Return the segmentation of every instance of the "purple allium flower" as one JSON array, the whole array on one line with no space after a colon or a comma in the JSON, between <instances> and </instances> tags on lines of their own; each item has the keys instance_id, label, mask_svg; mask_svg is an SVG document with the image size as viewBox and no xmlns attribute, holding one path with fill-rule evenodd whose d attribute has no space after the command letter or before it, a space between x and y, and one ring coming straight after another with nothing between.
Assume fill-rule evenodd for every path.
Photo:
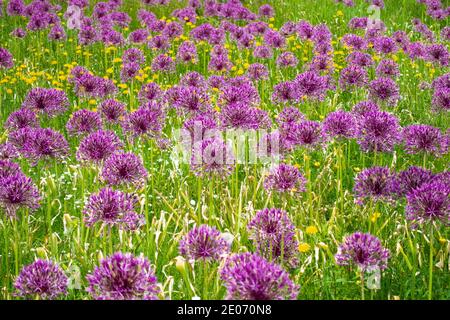
<instances>
[{"instance_id":1,"label":"purple allium flower","mask_svg":"<svg viewBox=\"0 0 450 320\"><path fill-rule=\"evenodd\" d=\"M63 27L59 24L55 24L51 29L48 35L48 38L52 40L61 41L66 39L66 33Z\"/></svg>"},{"instance_id":2,"label":"purple allium flower","mask_svg":"<svg viewBox=\"0 0 450 320\"><path fill-rule=\"evenodd\" d=\"M96 112L85 109L77 111L73 113L71 118L67 121L66 128L69 134L74 135L82 135L87 133L91 133L101 128L102 124L100 115Z\"/></svg>"},{"instance_id":3,"label":"purple allium flower","mask_svg":"<svg viewBox=\"0 0 450 320\"><path fill-rule=\"evenodd\" d=\"M128 40L134 44L142 44L146 42L150 34L146 29L137 29L135 30L129 34L128 39Z\"/></svg>"},{"instance_id":4,"label":"purple allium flower","mask_svg":"<svg viewBox=\"0 0 450 320\"><path fill-rule=\"evenodd\" d=\"M211 54L211 58L208 64L208 69L212 72L222 72L227 71L231 69L233 65L226 54L219 55L215 54Z\"/></svg>"},{"instance_id":5,"label":"purple allium flower","mask_svg":"<svg viewBox=\"0 0 450 320\"><path fill-rule=\"evenodd\" d=\"M215 135L216 131L218 127L217 123L212 114L201 113L185 121L182 128L188 131L191 139L191 148L192 144L205 139L210 138Z\"/></svg>"},{"instance_id":6,"label":"purple allium flower","mask_svg":"<svg viewBox=\"0 0 450 320\"><path fill-rule=\"evenodd\" d=\"M290 266L296 266L298 262L297 256L298 243L295 237L295 227L291 220L285 211L278 209L267 209L267 208L257 212L255 217L250 221L247 227L249 231L249 238L252 239L259 255L270 261L276 260L282 263L285 262Z\"/></svg>"},{"instance_id":7,"label":"purple allium flower","mask_svg":"<svg viewBox=\"0 0 450 320\"><path fill-rule=\"evenodd\" d=\"M145 103L146 102L150 101L159 100L162 96L162 91L160 87L157 83L149 82L151 83L144 84L141 88L138 94L138 97L140 101Z\"/></svg>"},{"instance_id":8,"label":"purple allium flower","mask_svg":"<svg viewBox=\"0 0 450 320\"><path fill-rule=\"evenodd\" d=\"M412 21L413 26L414 30L422 35L425 39L429 41L434 42L434 36L433 32L429 29L427 25L423 23L420 19L416 18L415 17Z\"/></svg>"},{"instance_id":9,"label":"purple allium flower","mask_svg":"<svg viewBox=\"0 0 450 320\"><path fill-rule=\"evenodd\" d=\"M7 175L1 178L0 179L0 206L3 207L7 215L14 218L18 209L22 207L26 207L33 211L41 206L39 205L40 197L39 192L33 181L21 172L16 172L15 174Z\"/></svg>"},{"instance_id":10,"label":"purple allium flower","mask_svg":"<svg viewBox=\"0 0 450 320\"><path fill-rule=\"evenodd\" d=\"M26 30L25 30L22 28L17 28L15 29L11 32L11 35L14 37L20 38L24 38L27 34Z\"/></svg>"},{"instance_id":11,"label":"purple allium flower","mask_svg":"<svg viewBox=\"0 0 450 320\"><path fill-rule=\"evenodd\" d=\"M432 106L434 111L446 111L450 110L450 88L439 88L433 93L432 102Z\"/></svg>"},{"instance_id":12,"label":"purple allium flower","mask_svg":"<svg viewBox=\"0 0 450 320\"><path fill-rule=\"evenodd\" d=\"M333 73L334 69L333 58L326 54L322 54L320 55L315 55L312 59L312 60L308 66L308 70L314 72L319 73L323 72L328 73Z\"/></svg>"},{"instance_id":13,"label":"purple allium flower","mask_svg":"<svg viewBox=\"0 0 450 320\"><path fill-rule=\"evenodd\" d=\"M330 137L343 138L355 138L357 131L357 120L354 114L350 112L339 110L328 114L323 123L323 130L324 134Z\"/></svg>"},{"instance_id":14,"label":"purple allium flower","mask_svg":"<svg viewBox=\"0 0 450 320\"><path fill-rule=\"evenodd\" d=\"M355 184L353 190L356 198L355 202L362 205L367 199L371 199L375 201L382 200L382 201L387 200L388 201L392 200L395 184L395 175L386 167L373 167L362 170L355 179Z\"/></svg>"},{"instance_id":15,"label":"purple allium flower","mask_svg":"<svg viewBox=\"0 0 450 320\"><path fill-rule=\"evenodd\" d=\"M297 57L291 52L288 51L284 52L278 56L276 62L278 66L283 67L293 67L297 66L298 62L298 61Z\"/></svg>"},{"instance_id":16,"label":"purple allium flower","mask_svg":"<svg viewBox=\"0 0 450 320\"><path fill-rule=\"evenodd\" d=\"M206 112L210 110L209 97L203 88L189 87L172 87L172 93L177 95L172 97L172 105L181 113L198 114L196 113Z\"/></svg>"},{"instance_id":17,"label":"purple allium flower","mask_svg":"<svg viewBox=\"0 0 450 320\"><path fill-rule=\"evenodd\" d=\"M437 181L435 182L425 183L413 190L406 196L407 200L407 204L405 210L407 219L420 224L433 221L435 220L440 221L446 225L450 225L450 184L442 181Z\"/></svg>"},{"instance_id":18,"label":"purple allium flower","mask_svg":"<svg viewBox=\"0 0 450 320\"><path fill-rule=\"evenodd\" d=\"M129 230L137 230L145 221L144 217L136 212L135 208L138 202L137 196L114 190L110 188L103 188L96 194L91 195L83 210L85 225L91 227L99 222L105 225L112 226L117 225L120 229Z\"/></svg>"},{"instance_id":19,"label":"purple allium flower","mask_svg":"<svg viewBox=\"0 0 450 320\"><path fill-rule=\"evenodd\" d=\"M225 265L221 271L221 277L224 282L227 289L226 300L273 300L296 299L300 288L290 280L289 274L278 265L268 261L256 254L248 253L235 254L227 260Z\"/></svg>"},{"instance_id":20,"label":"purple allium flower","mask_svg":"<svg viewBox=\"0 0 450 320\"><path fill-rule=\"evenodd\" d=\"M292 107L285 107L277 116L276 120L279 125L286 124L284 123L290 124L295 123L299 123L304 120L305 120L305 118L304 114L300 112L298 108Z\"/></svg>"},{"instance_id":21,"label":"purple allium flower","mask_svg":"<svg viewBox=\"0 0 450 320\"><path fill-rule=\"evenodd\" d=\"M273 8L269 4L265 4L261 6L260 6L258 11L260 16L261 17L273 17L275 13Z\"/></svg>"},{"instance_id":22,"label":"purple allium flower","mask_svg":"<svg viewBox=\"0 0 450 320\"><path fill-rule=\"evenodd\" d=\"M140 67L141 66L137 63L133 62L129 63L124 64L121 70L120 77L121 75L121 81L124 82L132 81L135 77L139 75Z\"/></svg>"},{"instance_id":23,"label":"purple allium flower","mask_svg":"<svg viewBox=\"0 0 450 320\"><path fill-rule=\"evenodd\" d=\"M317 146L321 145L325 137L323 136L321 123L316 121L305 120L295 124L290 124L282 126L281 130L283 134L284 133L287 140L287 144L293 147L301 146L302 147L313 148Z\"/></svg>"},{"instance_id":24,"label":"purple allium flower","mask_svg":"<svg viewBox=\"0 0 450 320\"><path fill-rule=\"evenodd\" d=\"M330 43L332 38L332 34L327 25L325 24L319 24L314 27L314 31L312 39L315 43L316 45L322 43Z\"/></svg>"},{"instance_id":25,"label":"purple allium flower","mask_svg":"<svg viewBox=\"0 0 450 320\"><path fill-rule=\"evenodd\" d=\"M392 152L394 147L400 141L400 127L398 123L398 119L393 115L387 112L381 111L368 111L361 118L358 127L358 143L363 151L388 152Z\"/></svg>"},{"instance_id":26,"label":"purple allium flower","mask_svg":"<svg viewBox=\"0 0 450 320\"><path fill-rule=\"evenodd\" d=\"M399 68L398 64L394 61L389 59L385 59L381 61L380 62L376 69L376 76L379 77L386 77L395 78L399 76L400 74Z\"/></svg>"},{"instance_id":27,"label":"purple allium flower","mask_svg":"<svg viewBox=\"0 0 450 320\"><path fill-rule=\"evenodd\" d=\"M387 263L390 256L389 250L383 247L380 240L376 237L368 233L363 233L357 232L346 237L343 243L339 246L337 254L335 256L336 264L345 266L352 265L356 265L360 270L365 271L373 267L377 267L383 270L387 268Z\"/></svg>"},{"instance_id":28,"label":"purple allium flower","mask_svg":"<svg viewBox=\"0 0 450 320\"><path fill-rule=\"evenodd\" d=\"M367 49L367 41L363 38L354 34L347 34L343 36L342 41L346 46L351 48L355 50L359 50L363 51L363 50Z\"/></svg>"},{"instance_id":29,"label":"purple allium flower","mask_svg":"<svg viewBox=\"0 0 450 320\"><path fill-rule=\"evenodd\" d=\"M188 62L196 63L198 59L197 49L194 43L190 41L185 41L178 47L177 56L177 60L182 63L190 63Z\"/></svg>"},{"instance_id":30,"label":"purple allium flower","mask_svg":"<svg viewBox=\"0 0 450 320\"><path fill-rule=\"evenodd\" d=\"M304 20L300 20L297 25L297 32L299 37L303 40L307 40L312 39L314 32L314 26L310 23L309 22Z\"/></svg>"},{"instance_id":31,"label":"purple allium flower","mask_svg":"<svg viewBox=\"0 0 450 320\"><path fill-rule=\"evenodd\" d=\"M148 45L149 48L154 50L158 50L163 52L169 49L170 47L170 40L168 37L161 35L156 35L149 40Z\"/></svg>"},{"instance_id":32,"label":"purple allium flower","mask_svg":"<svg viewBox=\"0 0 450 320\"><path fill-rule=\"evenodd\" d=\"M69 147L68 143L62 134L49 128L39 128L30 130L30 133L23 146L22 152L25 157L31 160L33 165L37 164L38 160L57 159L63 159L69 154Z\"/></svg>"},{"instance_id":33,"label":"purple allium flower","mask_svg":"<svg viewBox=\"0 0 450 320\"><path fill-rule=\"evenodd\" d=\"M136 48L132 48L127 50L126 50L122 56L122 62L125 64L132 63L143 64L145 61L145 57L143 52L142 51L142 50Z\"/></svg>"},{"instance_id":34,"label":"purple allium flower","mask_svg":"<svg viewBox=\"0 0 450 320\"><path fill-rule=\"evenodd\" d=\"M184 7L186 8L178 9L172 12L172 16L177 18L183 23L191 22L193 24L197 23L196 22L196 17L197 15L195 9L191 7Z\"/></svg>"},{"instance_id":35,"label":"purple allium flower","mask_svg":"<svg viewBox=\"0 0 450 320\"><path fill-rule=\"evenodd\" d=\"M12 131L20 129L27 127L39 127L39 121L37 118L35 113L32 110L23 108L11 113L6 121L4 125L5 129Z\"/></svg>"},{"instance_id":36,"label":"purple allium flower","mask_svg":"<svg viewBox=\"0 0 450 320\"><path fill-rule=\"evenodd\" d=\"M305 190L306 179L304 177L300 172L298 168L285 164L280 164L279 166L272 168L270 172L267 176L264 181L264 188L269 191L282 192L304 192Z\"/></svg>"},{"instance_id":37,"label":"purple allium flower","mask_svg":"<svg viewBox=\"0 0 450 320\"><path fill-rule=\"evenodd\" d=\"M314 72L306 71L296 77L294 81L296 89L299 93L299 95L304 97L322 100L324 99L327 91L330 87L329 78L326 76L321 76Z\"/></svg>"},{"instance_id":38,"label":"purple allium flower","mask_svg":"<svg viewBox=\"0 0 450 320\"><path fill-rule=\"evenodd\" d=\"M230 251L230 245L225 240L216 228L205 225L200 225L199 227L195 227L188 232L180 241L179 248L180 254L188 259L193 261L197 260L210 261L218 260L227 255Z\"/></svg>"},{"instance_id":39,"label":"purple allium flower","mask_svg":"<svg viewBox=\"0 0 450 320\"><path fill-rule=\"evenodd\" d=\"M13 57L12 55L7 49L3 48L0 47L0 67L2 68L9 69L13 67L14 66Z\"/></svg>"},{"instance_id":40,"label":"purple allium flower","mask_svg":"<svg viewBox=\"0 0 450 320\"><path fill-rule=\"evenodd\" d=\"M399 93L399 88L397 84L391 79L386 77L380 77L370 82L369 87L369 95L372 100L385 102L390 105L396 105L400 98Z\"/></svg>"},{"instance_id":41,"label":"purple allium flower","mask_svg":"<svg viewBox=\"0 0 450 320\"><path fill-rule=\"evenodd\" d=\"M428 61L439 64L444 67L449 66L450 56L449 52L445 46L441 44L433 44L431 45L426 47L426 55L425 57Z\"/></svg>"},{"instance_id":42,"label":"purple allium flower","mask_svg":"<svg viewBox=\"0 0 450 320\"><path fill-rule=\"evenodd\" d=\"M82 25L80 30L78 34L78 40L79 44L84 45L90 45L99 40L99 35L97 31L93 26L87 25Z\"/></svg>"},{"instance_id":43,"label":"purple allium flower","mask_svg":"<svg viewBox=\"0 0 450 320\"><path fill-rule=\"evenodd\" d=\"M7 14L11 16L20 16L24 15L25 11L26 5L23 0L12 0L8 2L7 10Z\"/></svg>"},{"instance_id":44,"label":"purple allium flower","mask_svg":"<svg viewBox=\"0 0 450 320\"><path fill-rule=\"evenodd\" d=\"M246 73L247 77L248 77L252 80L256 81L268 79L269 73L269 72L266 66L262 64L258 63L254 63L249 66Z\"/></svg>"},{"instance_id":45,"label":"purple allium flower","mask_svg":"<svg viewBox=\"0 0 450 320\"><path fill-rule=\"evenodd\" d=\"M291 81L287 81L285 82L281 82L275 85L273 89L272 100L275 103L287 103L297 101L299 98L299 93L296 86L295 82Z\"/></svg>"},{"instance_id":46,"label":"purple allium flower","mask_svg":"<svg viewBox=\"0 0 450 320\"><path fill-rule=\"evenodd\" d=\"M268 120L267 113L265 117L260 113L265 111L247 105L246 103L234 102L235 103L228 104L223 107L219 116L221 121L222 127L227 128L238 128L246 130L249 129L254 129L263 128L267 126L267 121L260 121L263 120Z\"/></svg>"},{"instance_id":47,"label":"purple allium flower","mask_svg":"<svg viewBox=\"0 0 450 320\"><path fill-rule=\"evenodd\" d=\"M82 140L76 154L77 160L82 161L87 161L97 163L99 163L105 160L110 156L118 151L122 148L123 144L113 131L105 131L99 130L99 131L91 133Z\"/></svg>"},{"instance_id":48,"label":"purple allium flower","mask_svg":"<svg viewBox=\"0 0 450 320\"><path fill-rule=\"evenodd\" d=\"M397 44L398 47L403 49L406 53L409 44L410 42L410 40L407 33L406 32L402 30L397 30L399 31L395 31L392 35L392 37Z\"/></svg>"},{"instance_id":49,"label":"purple allium flower","mask_svg":"<svg viewBox=\"0 0 450 320\"><path fill-rule=\"evenodd\" d=\"M255 105L259 103L260 99L258 91L251 83L243 83L240 85L227 85L222 88L222 92L220 96L220 100L222 101L223 105L230 105L235 103L239 103L246 104L249 106Z\"/></svg>"},{"instance_id":50,"label":"purple allium flower","mask_svg":"<svg viewBox=\"0 0 450 320\"><path fill-rule=\"evenodd\" d=\"M111 80L91 75L93 74L84 73L79 77L75 81L75 91L78 96L96 98L104 98L108 96L113 95L117 92L117 88Z\"/></svg>"},{"instance_id":51,"label":"purple allium flower","mask_svg":"<svg viewBox=\"0 0 450 320\"><path fill-rule=\"evenodd\" d=\"M273 54L273 52L271 48L267 46L256 46L253 51L253 55L255 58L266 59L272 58Z\"/></svg>"},{"instance_id":52,"label":"purple allium flower","mask_svg":"<svg viewBox=\"0 0 450 320\"><path fill-rule=\"evenodd\" d=\"M352 90L356 88L364 87L367 83L368 76L367 71L363 68L357 65L350 65L342 70L340 74L339 81L339 85L345 90Z\"/></svg>"},{"instance_id":53,"label":"purple allium flower","mask_svg":"<svg viewBox=\"0 0 450 320\"><path fill-rule=\"evenodd\" d=\"M13 131L9 133L8 138L8 143L12 145L18 152L22 153L26 144L31 138L33 132L33 128L28 127L24 127L24 128Z\"/></svg>"},{"instance_id":54,"label":"purple allium flower","mask_svg":"<svg viewBox=\"0 0 450 320\"><path fill-rule=\"evenodd\" d=\"M131 185L137 188L139 188L143 186L147 178L148 174L142 163L141 159L132 153L118 153L110 156L105 162L101 174L103 179L110 185Z\"/></svg>"},{"instance_id":55,"label":"purple allium flower","mask_svg":"<svg viewBox=\"0 0 450 320\"><path fill-rule=\"evenodd\" d=\"M379 106L375 103L369 100L365 100L367 101L362 101L356 104L352 109L352 113L356 115L354 116L361 117L365 116L366 113L371 112L380 111L380 110Z\"/></svg>"},{"instance_id":56,"label":"purple allium flower","mask_svg":"<svg viewBox=\"0 0 450 320\"><path fill-rule=\"evenodd\" d=\"M286 46L286 41L285 37L278 32L271 29L270 29L265 32L264 37L264 44L273 48L282 48Z\"/></svg>"},{"instance_id":57,"label":"purple allium flower","mask_svg":"<svg viewBox=\"0 0 450 320\"><path fill-rule=\"evenodd\" d=\"M22 105L23 108L27 108L39 113L42 113L52 117L61 113L65 111L69 103L68 99L64 91L59 90L55 89L37 88L32 88L28 93Z\"/></svg>"},{"instance_id":58,"label":"purple allium flower","mask_svg":"<svg viewBox=\"0 0 450 320\"><path fill-rule=\"evenodd\" d=\"M445 26L447 27L444 27L441 31L440 35L442 40L445 41L450 41L450 26Z\"/></svg>"},{"instance_id":59,"label":"purple allium flower","mask_svg":"<svg viewBox=\"0 0 450 320\"><path fill-rule=\"evenodd\" d=\"M432 126L424 125L411 125L403 128L403 140L405 144L405 148L408 153L413 154L423 152L432 154L436 156L439 156L446 153L449 147L448 142L444 135L441 133L440 129Z\"/></svg>"},{"instance_id":60,"label":"purple allium flower","mask_svg":"<svg viewBox=\"0 0 450 320\"><path fill-rule=\"evenodd\" d=\"M178 37L182 35L183 33L183 26L180 24L176 22L169 22L171 23L167 23L162 32L162 35L169 38L169 39L173 39Z\"/></svg>"},{"instance_id":61,"label":"purple allium flower","mask_svg":"<svg viewBox=\"0 0 450 320\"><path fill-rule=\"evenodd\" d=\"M0 144L0 159L3 160L11 160L16 158L19 157L19 153L16 147L9 142L4 143Z\"/></svg>"},{"instance_id":62,"label":"purple allium flower","mask_svg":"<svg viewBox=\"0 0 450 320\"><path fill-rule=\"evenodd\" d=\"M111 123L119 123L123 116L125 115L126 111L125 112L126 105L123 103L113 99L107 99L100 104L99 111L100 114L105 121Z\"/></svg>"},{"instance_id":63,"label":"purple allium flower","mask_svg":"<svg viewBox=\"0 0 450 320\"><path fill-rule=\"evenodd\" d=\"M224 141L219 138L210 138L195 143L193 147L191 161L191 169L197 176L202 176L210 174L215 174L222 177L227 176L230 174L234 167L235 159L230 148Z\"/></svg>"},{"instance_id":64,"label":"purple allium flower","mask_svg":"<svg viewBox=\"0 0 450 320\"><path fill-rule=\"evenodd\" d=\"M129 114L124 120L122 125L125 131L135 137L139 136L158 137L163 127L165 118L165 113L162 105L161 104L151 101L145 105L141 107L137 110Z\"/></svg>"},{"instance_id":65,"label":"purple allium flower","mask_svg":"<svg viewBox=\"0 0 450 320\"><path fill-rule=\"evenodd\" d=\"M171 72L175 70L175 64L171 57L167 55L163 54L160 54L153 59L151 67L153 72L159 72L157 71L167 72Z\"/></svg>"},{"instance_id":66,"label":"purple allium flower","mask_svg":"<svg viewBox=\"0 0 450 320\"><path fill-rule=\"evenodd\" d=\"M21 173L21 171L20 166L16 163L12 162L9 160L2 160L4 159L0 160L0 179L13 175L20 173Z\"/></svg>"},{"instance_id":67,"label":"purple allium flower","mask_svg":"<svg viewBox=\"0 0 450 320\"><path fill-rule=\"evenodd\" d=\"M14 286L17 291L17 295L21 296L21 297L33 299L37 297L41 299L54 299L61 295L65 295L67 292L68 279L61 268L55 263L49 260L43 260L39 259L31 264L24 267L21 271L15 282Z\"/></svg>"},{"instance_id":68,"label":"purple allium flower","mask_svg":"<svg viewBox=\"0 0 450 320\"><path fill-rule=\"evenodd\" d=\"M410 166L409 168L400 172L397 176L395 182L395 186L394 191L400 196L405 196L422 185L422 184L427 183L431 181L433 177L433 173L429 170L419 167L414 166Z\"/></svg>"},{"instance_id":69,"label":"purple allium flower","mask_svg":"<svg viewBox=\"0 0 450 320\"><path fill-rule=\"evenodd\" d=\"M207 83L205 77L199 73L195 71L191 71L186 73L180 78L179 85L190 87L194 87L200 89L207 89Z\"/></svg>"},{"instance_id":70,"label":"purple allium flower","mask_svg":"<svg viewBox=\"0 0 450 320\"><path fill-rule=\"evenodd\" d=\"M426 46L420 42L413 42L409 44L407 48L407 52L409 56L411 59L415 59L420 58L418 59L423 59L426 57L427 51Z\"/></svg>"},{"instance_id":71,"label":"purple allium flower","mask_svg":"<svg viewBox=\"0 0 450 320\"><path fill-rule=\"evenodd\" d=\"M368 21L368 17L353 17L348 24L348 27L351 29L363 29L367 28Z\"/></svg>"},{"instance_id":72,"label":"purple allium flower","mask_svg":"<svg viewBox=\"0 0 450 320\"><path fill-rule=\"evenodd\" d=\"M373 65L373 60L371 55L367 53L356 51L357 52L353 52L347 56L346 60L349 64L353 65L357 65L361 67L368 67L372 65Z\"/></svg>"},{"instance_id":73,"label":"purple allium flower","mask_svg":"<svg viewBox=\"0 0 450 320\"><path fill-rule=\"evenodd\" d=\"M95 267L94 271L86 276L89 283L87 290L95 300L157 300L160 290L157 283L157 279L149 261L143 257L136 257L129 253L116 252L111 256L101 260L99 266Z\"/></svg>"}]
</instances>

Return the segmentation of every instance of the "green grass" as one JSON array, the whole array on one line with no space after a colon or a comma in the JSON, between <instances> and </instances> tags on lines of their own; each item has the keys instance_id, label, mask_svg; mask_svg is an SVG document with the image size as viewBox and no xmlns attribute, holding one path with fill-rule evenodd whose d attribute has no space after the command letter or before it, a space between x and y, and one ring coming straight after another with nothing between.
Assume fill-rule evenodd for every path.
<instances>
[{"instance_id":1,"label":"green grass","mask_svg":"<svg viewBox=\"0 0 450 320\"><path fill-rule=\"evenodd\" d=\"M15 299L13 284L21 268L38 257L56 260L82 289L70 289L66 299L87 299L85 276L98 264L99 259L117 251L142 253L152 262L166 299L191 299L195 294L203 299L223 299L225 291L217 272L220 263L213 263L204 269L200 263L180 271L176 265L179 239L195 224L205 223L234 235L233 252L253 251L254 247L247 234L247 223L257 211L269 206L285 209L296 225L299 241L310 245L310 251L299 253L300 267L290 270L291 278L302 288L298 299L360 299L361 295L358 273L336 265L333 257L344 236L356 231L371 232L382 240L383 245L391 251L388 269L383 272L380 290L365 292L365 299L428 299L430 236L428 228L411 229L404 219L404 203L355 206L352 191L354 177L361 169L375 165L388 166L399 171L414 165L424 165L435 172L446 170L450 159L448 154L441 158L428 157L424 163L422 156L406 154L400 146L391 154L374 155L361 152L355 141L329 144L326 150L307 153L301 150L289 155L287 162L298 166L309 179L309 192L301 195L270 196L261 186L266 168L262 165L239 165L237 171L228 178L211 180L195 177L185 163L176 168L168 151L160 150L153 141L137 141L126 148L141 156L149 173L148 184L138 192L147 223L138 233L121 233L115 228L107 235L98 227L88 228L84 225L82 210L89 195L103 187L96 169L78 165L74 155L80 140L67 136L65 125L73 111L83 108L94 109L98 103L76 98L72 87L65 79L71 65L80 64L101 77L107 75L120 82L120 63L113 62L127 48L109 49L100 44L87 47L77 47L77 35L69 30L67 42L58 43L47 41L47 31L31 32L21 41L8 36L14 28L27 25L23 18L3 16L0 20L0 46L9 49L15 57L15 69L0 71L0 120L3 124L12 111L18 109L31 87L59 87L68 94L71 104L67 112L53 119L41 119L41 125L63 132L70 143L72 156L64 162L40 163L33 168L23 159L19 160L22 170L38 185L42 198L40 209L32 213L22 210L15 221L0 212L0 299ZM388 109L399 117L401 125L420 123L436 126L444 131L450 128L448 114L431 112L431 92L417 90L422 81L428 81L449 71L423 62L416 62L413 67L405 53L401 52L397 56L402 71L398 82L402 98L396 108ZM305 19L313 23L327 23L333 34L337 70L344 67L346 51L340 44L340 37L349 32L346 24L353 16L367 16L367 4L361 0L352 9L328 0L285 0L277 2L274 27L279 28L285 21ZM449 21L435 22L425 15L425 7L414 0L385 0L386 7L380 14L390 34L398 29L406 30L414 41L421 38L412 31L411 20L418 16L437 34ZM450 235L448 227L437 225L434 234L433 299L450 299ZM271 90L277 82L293 79L312 56L311 45L294 38L288 45L300 60L299 67L281 71L269 60L270 78L260 84L261 107L274 117L282 108L271 103ZM365 98L365 90L351 94L338 91L330 94L324 102L297 105L310 119L321 120L330 112L340 108L347 110ZM183 73L192 69L209 77L207 67L210 45L199 44L199 63L188 67L179 65L175 74L154 74L147 68L145 82L153 80L166 88L177 83ZM257 62L250 53L238 49L229 41L231 59L238 67L231 75L237 75L243 64ZM126 1L123 8L133 19L129 32L138 27L136 16L141 1ZM137 99L129 97L129 84L126 90L121 89L117 99L127 103L128 111L137 109ZM167 16L183 4L173 0L171 5L153 10L159 17ZM167 121L165 133L170 138L172 128L178 128L182 120L171 114ZM242 1L254 10L266 1ZM148 67L155 53L144 46ZM314 225L319 229L316 234L306 234L305 228ZM218 20L199 18L197 25L208 21L217 25ZM138 90L142 84L136 79L132 89ZM6 141L8 133L3 129L0 141ZM381 214L374 223L371 218L375 211ZM185 36L192 29L187 26Z\"/></svg>"}]
</instances>

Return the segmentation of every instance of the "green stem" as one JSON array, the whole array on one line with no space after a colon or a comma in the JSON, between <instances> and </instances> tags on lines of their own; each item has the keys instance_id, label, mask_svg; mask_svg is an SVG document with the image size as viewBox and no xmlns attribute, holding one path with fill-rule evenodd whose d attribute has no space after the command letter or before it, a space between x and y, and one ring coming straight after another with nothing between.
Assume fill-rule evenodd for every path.
<instances>
[{"instance_id":1,"label":"green stem","mask_svg":"<svg viewBox=\"0 0 450 320\"><path fill-rule=\"evenodd\" d=\"M433 225L434 224L430 223L430 244L429 263L429 276L428 295L428 299L431 300L432 300L432 289L433 269L433 237L434 239L433 230Z\"/></svg>"}]
</instances>

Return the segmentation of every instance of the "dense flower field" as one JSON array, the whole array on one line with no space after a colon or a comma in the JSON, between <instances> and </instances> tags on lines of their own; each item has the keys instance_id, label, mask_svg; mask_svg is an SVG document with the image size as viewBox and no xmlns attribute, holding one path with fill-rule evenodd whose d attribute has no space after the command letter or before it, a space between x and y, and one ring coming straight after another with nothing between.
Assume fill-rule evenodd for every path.
<instances>
[{"instance_id":1,"label":"dense flower field","mask_svg":"<svg viewBox=\"0 0 450 320\"><path fill-rule=\"evenodd\" d=\"M82 0L0 0L0 157L0 299L450 299L450 142L449 3L444 0L186 0L110 0L106 2Z\"/></svg>"}]
</instances>

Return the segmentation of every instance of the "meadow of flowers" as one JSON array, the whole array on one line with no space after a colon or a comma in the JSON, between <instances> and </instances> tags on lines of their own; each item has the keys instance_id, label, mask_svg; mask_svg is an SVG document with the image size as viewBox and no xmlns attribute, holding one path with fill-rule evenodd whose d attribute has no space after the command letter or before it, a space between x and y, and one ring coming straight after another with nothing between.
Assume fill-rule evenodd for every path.
<instances>
[{"instance_id":1,"label":"meadow of flowers","mask_svg":"<svg viewBox=\"0 0 450 320\"><path fill-rule=\"evenodd\" d=\"M107 0L0 0L0 239L0 299L244 299L259 300L292 299L450 299L450 117L449 29L450 2L442 0Z\"/></svg>"}]
</instances>

